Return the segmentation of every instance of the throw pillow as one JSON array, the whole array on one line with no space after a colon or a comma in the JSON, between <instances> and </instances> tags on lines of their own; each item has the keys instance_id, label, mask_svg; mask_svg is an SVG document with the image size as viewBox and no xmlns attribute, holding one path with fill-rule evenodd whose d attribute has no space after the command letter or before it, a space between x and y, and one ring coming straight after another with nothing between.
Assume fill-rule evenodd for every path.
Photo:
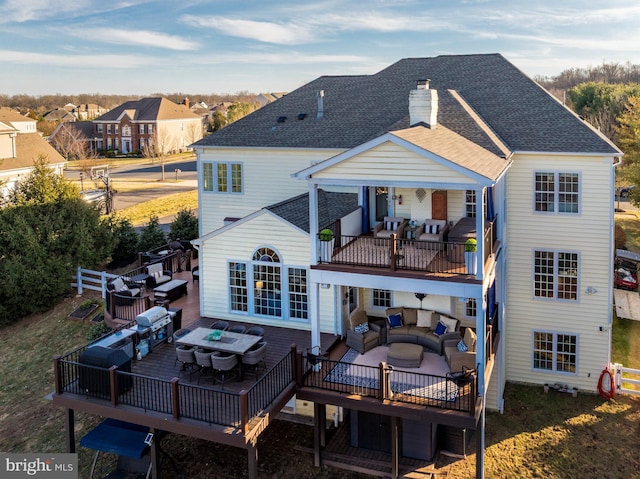
<instances>
[{"instance_id":1,"label":"throw pillow","mask_svg":"<svg viewBox=\"0 0 640 479\"><path fill-rule=\"evenodd\" d=\"M162 276L162 272L160 271L155 271L153 274L154 278L157 279L161 277Z\"/></svg>"},{"instance_id":2,"label":"throw pillow","mask_svg":"<svg viewBox=\"0 0 640 479\"><path fill-rule=\"evenodd\" d=\"M432 328L432 319L433 313L432 311L419 309L417 312L417 327Z\"/></svg>"},{"instance_id":3,"label":"throw pillow","mask_svg":"<svg viewBox=\"0 0 640 479\"><path fill-rule=\"evenodd\" d=\"M391 229L392 222L388 221L386 222L385 223L385 229L387 230L391 230L392 228Z\"/></svg>"},{"instance_id":4,"label":"throw pillow","mask_svg":"<svg viewBox=\"0 0 640 479\"><path fill-rule=\"evenodd\" d=\"M462 352L466 352L468 349L468 348L462 339L457 343L457 347L458 351Z\"/></svg>"},{"instance_id":5,"label":"throw pillow","mask_svg":"<svg viewBox=\"0 0 640 479\"><path fill-rule=\"evenodd\" d=\"M119 292L123 292L128 290L128 288L125 284L125 286L122 286L122 288L120 288Z\"/></svg>"},{"instance_id":6,"label":"throw pillow","mask_svg":"<svg viewBox=\"0 0 640 479\"><path fill-rule=\"evenodd\" d=\"M434 335L439 336L440 336L446 333L447 329L447 326L443 323L439 321L437 326L434 332Z\"/></svg>"},{"instance_id":7,"label":"throw pillow","mask_svg":"<svg viewBox=\"0 0 640 479\"><path fill-rule=\"evenodd\" d=\"M458 322L457 319L451 318L444 316L440 315L440 322L444 323L447 328L447 332L455 332L456 328Z\"/></svg>"},{"instance_id":8,"label":"throw pillow","mask_svg":"<svg viewBox=\"0 0 640 479\"><path fill-rule=\"evenodd\" d=\"M355 326L354 331L357 333L363 334L369 331L369 327L368 323L364 322L366 323L357 324L359 325Z\"/></svg>"},{"instance_id":9,"label":"throw pillow","mask_svg":"<svg viewBox=\"0 0 640 479\"><path fill-rule=\"evenodd\" d=\"M391 329L403 326L402 319L402 315L399 313L392 315L388 317L389 326Z\"/></svg>"}]
</instances>

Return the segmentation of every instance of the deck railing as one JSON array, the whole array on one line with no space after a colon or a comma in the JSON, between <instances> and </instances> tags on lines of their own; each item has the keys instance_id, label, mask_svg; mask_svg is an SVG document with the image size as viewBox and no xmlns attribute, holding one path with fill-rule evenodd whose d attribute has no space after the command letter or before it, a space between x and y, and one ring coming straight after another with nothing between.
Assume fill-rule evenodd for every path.
<instances>
[{"instance_id":1,"label":"deck railing","mask_svg":"<svg viewBox=\"0 0 640 479\"><path fill-rule=\"evenodd\" d=\"M345 235L339 235L333 245L333 250L329 260L320 255L320 262L336 264L390 269L392 271L411 271L437 273L468 274L465 264L465 244L456 242L420 241L413 239L398 238L394 235L389 238L378 238L366 235L353 236ZM483 265L489 257L495 253L496 238L495 233L495 221L485 223L486 228L483 236L484 256Z\"/></svg>"},{"instance_id":2,"label":"deck railing","mask_svg":"<svg viewBox=\"0 0 640 479\"><path fill-rule=\"evenodd\" d=\"M185 417L207 423L237 428L244 427L252 420L263 413L284 390L294 382L293 365L294 349L263 375L249 391L231 392L183 383L177 378L166 380L128 372L114 366L107 368L80 363L80 355L87 347L82 347L63 357L54 357L55 389L58 395L69 393L92 398L110 401L112 406L125 405L147 411L152 411L172 415L175 419Z\"/></svg>"},{"instance_id":3,"label":"deck railing","mask_svg":"<svg viewBox=\"0 0 640 479\"><path fill-rule=\"evenodd\" d=\"M454 379L441 376L395 370L382 362L378 367L353 364L339 361L333 361L319 356L299 354L300 372L297 380L298 386L332 391L341 394L373 398L382 401L390 401L470 413L475 413L477 378L473 375L467 378Z\"/></svg>"},{"instance_id":4,"label":"deck railing","mask_svg":"<svg viewBox=\"0 0 640 479\"><path fill-rule=\"evenodd\" d=\"M295 348L291 348L293 349L286 355L268 371L247 391L248 399L248 417L254 417L260 415L287 387L293 383L295 379L294 375L293 362L295 355Z\"/></svg>"}]
</instances>

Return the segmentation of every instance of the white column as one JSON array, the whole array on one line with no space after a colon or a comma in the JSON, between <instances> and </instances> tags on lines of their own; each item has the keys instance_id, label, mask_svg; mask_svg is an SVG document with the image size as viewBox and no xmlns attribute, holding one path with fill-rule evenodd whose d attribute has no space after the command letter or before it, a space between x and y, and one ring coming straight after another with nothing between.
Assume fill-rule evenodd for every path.
<instances>
[{"instance_id":1,"label":"white column","mask_svg":"<svg viewBox=\"0 0 640 479\"><path fill-rule=\"evenodd\" d=\"M319 283L311 282L309 286L309 308L311 327L311 340L312 352L317 353L321 353L320 319L319 308L320 310L319 297Z\"/></svg>"},{"instance_id":2,"label":"white column","mask_svg":"<svg viewBox=\"0 0 640 479\"><path fill-rule=\"evenodd\" d=\"M317 185L310 183L309 186L309 218L310 252L310 266L317 265L318 261L318 194L318 190Z\"/></svg>"},{"instance_id":3,"label":"white column","mask_svg":"<svg viewBox=\"0 0 640 479\"><path fill-rule=\"evenodd\" d=\"M476 190L476 233L477 253L476 258L477 262L476 275L476 279L483 279L484 275L484 224L485 220L484 216L485 206L485 195L484 197L485 188L481 188L480 190Z\"/></svg>"}]
</instances>

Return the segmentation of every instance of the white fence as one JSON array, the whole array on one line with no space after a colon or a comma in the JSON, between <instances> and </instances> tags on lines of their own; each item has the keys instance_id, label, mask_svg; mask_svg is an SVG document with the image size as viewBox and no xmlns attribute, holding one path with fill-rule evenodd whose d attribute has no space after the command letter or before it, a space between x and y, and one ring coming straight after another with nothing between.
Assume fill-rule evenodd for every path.
<instances>
[{"instance_id":1,"label":"white fence","mask_svg":"<svg viewBox=\"0 0 640 479\"><path fill-rule=\"evenodd\" d=\"M117 275L101 271L97 271L85 269L79 267L76 274L73 278L74 282L71 283L71 286L76 288L79 295L83 294L84 289L101 292L102 299L106 298L106 287L108 279L113 279L119 276Z\"/></svg>"},{"instance_id":2,"label":"white fence","mask_svg":"<svg viewBox=\"0 0 640 479\"><path fill-rule=\"evenodd\" d=\"M640 370L637 369L627 368L620 364L614 363L612 368L614 379L616 393L622 393L640 395ZM624 387L624 385L630 386L633 388Z\"/></svg>"}]
</instances>

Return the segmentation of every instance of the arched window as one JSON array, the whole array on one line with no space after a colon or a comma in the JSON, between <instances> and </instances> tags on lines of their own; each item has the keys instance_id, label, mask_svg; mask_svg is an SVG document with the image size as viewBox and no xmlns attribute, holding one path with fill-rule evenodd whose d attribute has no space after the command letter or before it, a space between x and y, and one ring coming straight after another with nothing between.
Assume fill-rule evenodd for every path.
<instances>
[{"instance_id":1,"label":"arched window","mask_svg":"<svg viewBox=\"0 0 640 479\"><path fill-rule=\"evenodd\" d=\"M280 259L277 253L271 248L260 248L254 253L253 260L253 273L256 292L254 299L254 308L255 314L280 317L282 316L282 295Z\"/></svg>"},{"instance_id":2,"label":"arched window","mask_svg":"<svg viewBox=\"0 0 640 479\"><path fill-rule=\"evenodd\" d=\"M229 277L230 309L235 312L247 313L281 319L308 320L307 268L284 265L280 256L274 249L267 247L260 247L254 251L249 261L235 262L229 262Z\"/></svg>"}]
</instances>

